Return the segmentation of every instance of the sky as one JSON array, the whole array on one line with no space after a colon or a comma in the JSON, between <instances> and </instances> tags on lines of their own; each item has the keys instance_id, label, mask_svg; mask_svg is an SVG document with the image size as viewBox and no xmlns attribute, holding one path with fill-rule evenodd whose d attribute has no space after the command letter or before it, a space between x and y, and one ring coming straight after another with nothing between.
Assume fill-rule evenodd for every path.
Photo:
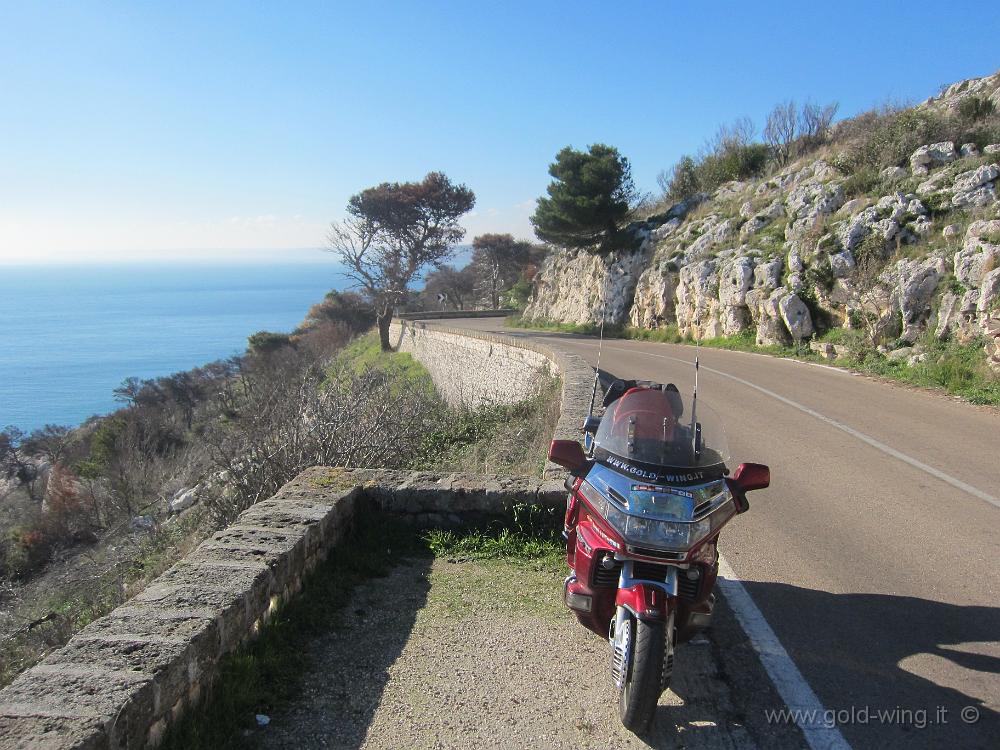
<instances>
[{"instance_id":1,"label":"sky","mask_svg":"<svg viewBox=\"0 0 1000 750\"><path fill-rule=\"evenodd\" d=\"M330 222L341 218L350 195L384 181L418 180L435 169L475 190L478 205L463 221L469 238L488 231L531 237L530 214L549 181L547 168L559 148L603 142L615 146L630 159L637 188L656 193L656 174L696 149L723 123L747 115L760 125L778 100L837 102L844 117L888 101L918 102L953 81L990 74L1000 68L1000 14L994 2L857 2L818 3L566 2L238 2L57 2L0 0L0 263L214 260L317 259Z\"/></svg>"}]
</instances>

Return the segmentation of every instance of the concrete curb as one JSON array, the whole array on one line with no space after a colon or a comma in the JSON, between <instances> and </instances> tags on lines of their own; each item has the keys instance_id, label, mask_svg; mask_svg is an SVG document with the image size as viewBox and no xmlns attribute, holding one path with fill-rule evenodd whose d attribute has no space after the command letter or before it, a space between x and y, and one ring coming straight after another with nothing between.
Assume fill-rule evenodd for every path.
<instances>
[{"instance_id":1,"label":"concrete curb","mask_svg":"<svg viewBox=\"0 0 1000 750\"><path fill-rule=\"evenodd\" d=\"M0 745L6 748L98 749L156 747L170 725L201 698L215 680L222 657L257 634L279 605L298 593L304 579L341 539L357 512L378 509L426 526L448 525L508 512L519 502L558 509L564 503L565 491L558 480L315 467L302 473L271 498L248 508L231 526L212 536L130 601L85 627L65 645L0 691Z\"/></svg>"}]
</instances>

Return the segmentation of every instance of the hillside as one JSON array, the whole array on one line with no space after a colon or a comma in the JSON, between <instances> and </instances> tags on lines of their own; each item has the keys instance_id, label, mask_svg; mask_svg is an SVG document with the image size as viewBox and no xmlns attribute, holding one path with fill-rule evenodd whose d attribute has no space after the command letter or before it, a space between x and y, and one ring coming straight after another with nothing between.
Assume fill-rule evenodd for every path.
<instances>
[{"instance_id":1,"label":"hillside","mask_svg":"<svg viewBox=\"0 0 1000 750\"><path fill-rule=\"evenodd\" d=\"M951 85L939 95L909 109L866 113L832 126L823 140L781 167L772 162L759 176L733 181L658 209L633 223L637 249L602 255L568 249L551 252L536 277L534 293L523 315L525 322L598 323L606 302L605 322L646 329L676 327L680 336L702 339L739 335L754 339L758 345L789 344L818 336L840 341L839 331L853 331L857 341L883 353L911 346L893 357L920 358L920 346L931 340L969 343L984 340L990 365L1000 370L1000 365L1000 254L1000 73Z\"/></svg>"}]
</instances>

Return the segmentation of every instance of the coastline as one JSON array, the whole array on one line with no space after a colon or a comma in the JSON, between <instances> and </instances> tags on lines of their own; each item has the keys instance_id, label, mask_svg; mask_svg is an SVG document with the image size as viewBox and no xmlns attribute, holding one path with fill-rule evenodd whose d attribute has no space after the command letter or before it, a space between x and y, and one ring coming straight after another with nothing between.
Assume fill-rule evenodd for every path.
<instances>
[{"instance_id":1,"label":"coastline","mask_svg":"<svg viewBox=\"0 0 1000 750\"><path fill-rule=\"evenodd\" d=\"M5 385L0 396L0 427L14 425L27 432L47 424L80 425L93 415L104 415L119 407L111 392L127 377L156 378L244 353L247 337L259 330L291 330L300 323L310 307L333 288L343 289L347 283L332 260L288 263L133 263L121 264L4 266L1 270L8 293L0 304L0 318L6 322L0 333L0 379Z\"/></svg>"}]
</instances>

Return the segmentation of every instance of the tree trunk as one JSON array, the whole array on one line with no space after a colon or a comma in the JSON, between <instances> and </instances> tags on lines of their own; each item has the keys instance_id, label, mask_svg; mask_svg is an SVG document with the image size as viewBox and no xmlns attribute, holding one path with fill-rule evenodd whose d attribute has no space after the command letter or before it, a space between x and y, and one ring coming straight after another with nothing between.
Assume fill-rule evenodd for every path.
<instances>
[{"instance_id":1,"label":"tree trunk","mask_svg":"<svg viewBox=\"0 0 1000 750\"><path fill-rule=\"evenodd\" d=\"M379 333L381 350L385 352L392 351L390 340L390 325L394 310L390 307L383 313L377 315L377 322Z\"/></svg>"}]
</instances>

